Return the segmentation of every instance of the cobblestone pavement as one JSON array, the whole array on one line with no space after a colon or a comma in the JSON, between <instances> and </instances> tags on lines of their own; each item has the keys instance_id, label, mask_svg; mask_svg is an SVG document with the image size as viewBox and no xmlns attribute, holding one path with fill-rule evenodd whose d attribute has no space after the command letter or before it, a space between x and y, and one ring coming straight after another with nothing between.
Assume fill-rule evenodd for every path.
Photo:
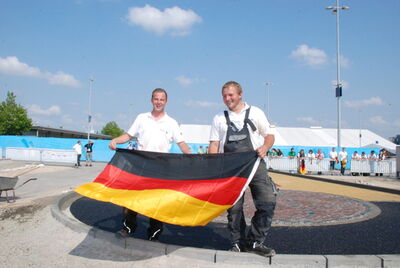
<instances>
[{"instance_id":1,"label":"cobblestone pavement","mask_svg":"<svg viewBox=\"0 0 400 268\"><path fill-rule=\"evenodd\" d=\"M331 225L351 223L370 219L380 214L380 209L372 203L348 197L330 194L304 191L281 190L277 197L277 204L273 221L273 226L308 226ZM255 210L250 192L246 191L245 195L244 212L247 222L250 222L251 218L254 214ZM215 220L218 222L227 222L226 217L226 213Z\"/></svg>"}]
</instances>

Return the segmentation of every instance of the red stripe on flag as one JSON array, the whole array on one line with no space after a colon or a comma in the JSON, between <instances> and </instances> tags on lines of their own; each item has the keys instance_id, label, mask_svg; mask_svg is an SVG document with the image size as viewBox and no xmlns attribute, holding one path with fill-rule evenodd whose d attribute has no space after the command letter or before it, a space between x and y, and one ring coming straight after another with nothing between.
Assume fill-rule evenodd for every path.
<instances>
[{"instance_id":1,"label":"red stripe on flag","mask_svg":"<svg viewBox=\"0 0 400 268\"><path fill-rule=\"evenodd\" d=\"M105 168L94 181L102 184L109 188L127 190L140 190L163 189L175 190L186 194L198 199L220 205L232 205L236 200L246 183L247 179L239 177L233 177L217 179L203 180L167 180L150 178L144 177L129 173L109 164Z\"/></svg>"}]
</instances>

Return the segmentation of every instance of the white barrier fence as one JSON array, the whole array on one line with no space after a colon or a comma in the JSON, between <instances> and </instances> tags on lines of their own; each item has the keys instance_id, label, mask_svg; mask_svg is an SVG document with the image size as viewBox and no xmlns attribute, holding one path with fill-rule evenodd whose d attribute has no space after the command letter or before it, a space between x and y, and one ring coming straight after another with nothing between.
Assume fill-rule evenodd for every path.
<instances>
[{"instance_id":1,"label":"white barrier fence","mask_svg":"<svg viewBox=\"0 0 400 268\"><path fill-rule=\"evenodd\" d=\"M77 159L77 153L73 150L46 149L38 148L17 148L7 147L5 151L5 157L8 159L15 160L30 161L45 162L68 163L76 163Z\"/></svg>"},{"instance_id":2,"label":"white barrier fence","mask_svg":"<svg viewBox=\"0 0 400 268\"><path fill-rule=\"evenodd\" d=\"M275 170L292 172L296 172L299 170L300 160L296 158L289 158L284 157L280 158L267 158L267 167ZM304 159L305 165L306 170L310 172L328 172L330 163L328 159L321 159L323 160L315 159Z\"/></svg>"},{"instance_id":3,"label":"white barrier fence","mask_svg":"<svg viewBox=\"0 0 400 268\"><path fill-rule=\"evenodd\" d=\"M349 170L353 173L368 173L373 174L375 173L389 175L395 175L396 173L396 159L378 160L368 160L364 159L362 160L352 160L351 165L351 170Z\"/></svg>"},{"instance_id":4,"label":"white barrier fence","mask_svg":"<svg viewBox=\"0 0 400 268\"><path fill-rule=\"evenodd\" d=\"M381 173L387 175L394 176L396 173L396 159L388 159L383 161L365 160L351 160L351 162L347 164L347 168L351 167L350 168L350 173L369 173L373 175L377 173ZM283 157L281 158L266 158L267 163L267 167L276 170L290 172L299 172L300 160L296 158L291 158ZM305 168L307 172L318 173L328 173L330 170L330 163L329 159L324 159L320 160L316 159L304 159L305 163Z\"/></svg>"}]
</instances>

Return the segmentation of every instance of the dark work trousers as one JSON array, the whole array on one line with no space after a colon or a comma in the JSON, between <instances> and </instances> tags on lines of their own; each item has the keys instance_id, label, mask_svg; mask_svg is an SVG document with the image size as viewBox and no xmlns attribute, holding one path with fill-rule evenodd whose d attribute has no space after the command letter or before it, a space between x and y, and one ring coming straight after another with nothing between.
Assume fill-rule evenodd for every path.
<instances>
[{"instance_id":1,"label":"dark work trousers","mask_svg":"<svg viewBox=\"0 0 400 268\"><path fill-rule=\"evenodd\" d=\"M258 168L250 184L249 185L256 210L254 215L251 220L251 225L246 237L246 224L243 211L244 195L241 198L235 205L228 210L228 227L230 232L232 244L241 243L264 242L271 225L275 207L276 205L276 197L277 193L275 185L268 175L265 162L261 160Z\"/></svg>"},{"instance_id":2,"label":"dark work trousers","mask_svg":"<svg viewBox=\"0 0 400 268\"><path fill-rule=\"evenodd\" d=\"M334 170L335 168L335 161L330 161L330 170Z\"/></svg>"},{"instance_id":3,"label":"dark work trousers","mask_svg":"<svg viewBox=\"0 0 400 268\"><path fill-rule=\"evenodd\" d=\"M341 162L341 174L344 175L346 167L346 163Z\"/></svg>"},{"instance_id":4,"label":"dark work trousers","mask_svg":"<svg viewBox=\"0 0 400 268\"><path fill-rule=\"evenodd\" d=\"M137 226L136 220L137 216L138 213L129 209L125 208L123 208L123 217L124 215L123 227L129 234L134 233L135 230ZM160 235L163 229L163 222L159 221L155 219L149 218L149 227L147 231L148 237L149 238L153 237L153 238L157 239Z\"/></svg>"},{"instance_id":5,"label":"dark work trousers","mask_svg":"<svg viewBox=\"0 0 400 268\"><path fill-rule=\"evenodd\" d=\"M81 154L77 154L77 166L81 166L80 165Z\"/></svg>"}]
</instances>

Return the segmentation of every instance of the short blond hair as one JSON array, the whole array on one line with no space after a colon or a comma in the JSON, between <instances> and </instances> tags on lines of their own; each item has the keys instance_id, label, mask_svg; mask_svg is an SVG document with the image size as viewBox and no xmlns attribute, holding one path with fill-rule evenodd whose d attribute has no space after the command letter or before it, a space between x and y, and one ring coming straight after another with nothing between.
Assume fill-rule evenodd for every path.
<instances>
[{"instance_id":1,"label":"short blond hair","mask_svg":"<svg viewBox=\"0 0 400 268\"><path fill-rule=\"evenodd\" d=\"M153 90L152 95L152 100L153 98L155 93L164 93L166 97L166 101L168 99L168 95L166 91L167 90L165 90L161 88L157 88Z\"/></svg>"},{"instance_id":2,"label":"short blond hair","mask_svg":"<svg viewBox=\"0 0 400 268\"><path fill-rule=\"evenodd\" d=\"M238 83L234 81L231 81L227 82L223 85L222 90L223 93L224 89L231 87L231 86L236 88L237 89L237 93L240 94L241 94L243 90L242 89L241 85Z\"/></svg>"}]
</instances>

